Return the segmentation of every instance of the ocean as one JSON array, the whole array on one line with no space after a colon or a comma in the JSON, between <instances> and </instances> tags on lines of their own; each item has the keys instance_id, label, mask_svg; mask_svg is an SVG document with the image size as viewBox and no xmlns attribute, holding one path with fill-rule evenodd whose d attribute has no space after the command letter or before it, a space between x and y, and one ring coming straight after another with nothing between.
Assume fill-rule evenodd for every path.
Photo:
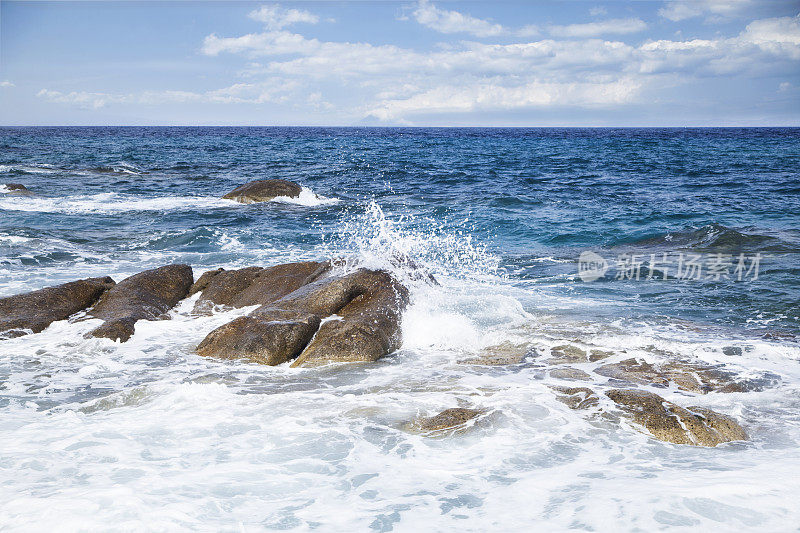
<instances>
[{"instance_id":1,"label":"ocean","mask_svg":"<svg viewBox=\"0 0 800 533\"><path fill-rule=\"evenodd\" d=\"M128 343L82 337L97 321L57 321L42 333L0 341L0 530L258 531L263 529L413 531L636 530L687 529L788 531L800 524L800 308L800 129L548 129L56 127L0 129L0 183L22 183L36 195L20 197L0 185L0 298L95 275L117 279L168 263L188 263L195 272L340 257L391 270L411 288L411 302L402 319L402 349L373 364L346 364L307 369L200 358L193 350L208 332L251 309L220 310L209 316L193 316L191 299L178 305L168 320L140 322ZM760 391L700 394L643 386L678 404L703 406L737 418L751 439L705 448L656 441L623 421L576 411L558 401L550 386L575 384L550 375L542 353L568 343L654 361L686 360L714 365L766 384ZM468 431L435 439L405 430L405 421L460 405L492 413ZM300 198L245 205L219 198L248 180L285 178L304 185ZM492 346L528 346L528 356L519 364L492 366L463 364ZM403 256L433 275L437 284L422 282L392 260ZM609 380L584 368L591 376L579 386L606 388Z\"/></svg>"}]
</instances>

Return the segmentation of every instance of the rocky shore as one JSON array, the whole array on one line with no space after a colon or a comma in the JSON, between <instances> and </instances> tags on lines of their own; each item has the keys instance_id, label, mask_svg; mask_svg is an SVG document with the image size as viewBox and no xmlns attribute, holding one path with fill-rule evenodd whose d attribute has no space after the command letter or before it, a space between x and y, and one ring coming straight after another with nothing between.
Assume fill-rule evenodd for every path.
<instances>
[{"instance_id":1,"label":"rocky shore","mask_svg":"<svg viewBox=\"0 0 800 533\"><path fill-rule=\"evenodd\" d=\"M266 267L255 266L234 270L216 269L203 272L196 280L190 265L174 264L146 270L115 283L110 277L90 278L0 299L0 340L41 332L55 321L103 320L85 335L125 343L135 334L138 321L169 320L169 311L186 298L195 298L193 314L203 316L220 310L255 307L252 311L210 331L194 348L198 356L229 360L241 360L267 365L289 364L295 367L311 367L334 363L372 363L396 351L402 344L401 319L410 301L410 290L389 271L363 268L338 269L332 260L289 263ZM555 345L543 352L528 345L501 344L460 362L474 368L533 364L564 385L550 385L557 399L591 420L624 422L653 438L681 445L715 446L721 443L748 439L746 431L734 418L702 407L677 405L647 389L678 390L683 396L753 392L776 384L777 375L743 379L727 369L675 359L660 363L629 357L617 352L572 344ZM486 409L461 406L409 420L402 429L428 436L453 435L478 426L488 416Z\"/></svg>"}]
</instances>

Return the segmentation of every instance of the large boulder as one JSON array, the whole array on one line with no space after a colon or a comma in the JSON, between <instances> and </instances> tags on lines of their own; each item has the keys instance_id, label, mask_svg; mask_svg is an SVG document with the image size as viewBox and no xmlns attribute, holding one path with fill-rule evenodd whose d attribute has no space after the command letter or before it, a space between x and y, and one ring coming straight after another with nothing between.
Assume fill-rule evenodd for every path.
<instances>
[{"instance_id":1,"label":"large boulder","mask_svg":"<svg viewBox=\"0 0 800 533\"><path fill-rule=\"evenodd\" d=\"M201 293L195 305L195 312L209 311L213 306L224 306L238 308L254 305L263 305L276 301L303 286L317 279L331 269L330 261L320 262L309 261L279 265L267 268L251 267L229 271L221 269L204 272L192 287L189 294Z\"/></svg>"},{"instance_id":2,"label":"large boulder","mask_svg":"<svg viewBox=\"0 0 800 533\"><path fill-rule=\"evenodd\" d=\"M97 304L90 310L90 315L105 321L102 325L90 332L88 336L108 338L125 342L133 335L135 323L139 320L152 320L156 319L173 307L188 294L193 281L193 274L190 265L174 264L145 271L129 277L119 283L101 297Z\"/></svg>"},{"instance_id":3,"label":"large boulder","mask_svg":"<svg viewBox=\"0 0 800 533\"><path fill-rule=\"evenodd\" d=\"M345 275L320 277L232 322L214 330L198 345L197 354L230 359L246 359L266 364L275 365L297 358L292 366L312 366L333 362L374 361L396 349L400 343L400 316L408 300L408 291L386 271L360 269Z\"/></svg>"},{"instance_id":4,"label":"large boulder","mask_svg":"<svg viewBox=\"0 0 800 533\"><path fill-rule=\"evenodd\" d=\"M240 186L223 196L224 199L229 199L245 204L268 201L278 197L298 198L303 188L296 183L281 179L270 179L250 182Z\"/></svg>"},{"instance_id":5,"label":"large boulder","mask_svg":"<svg viewBox=\"0 0 800 533\"><path fill-rule=\"evenodd\" d=\"M743 428L732 418L705 408L697 407L683 408L651 392L631 389L615 389L605 392L635 423L643 427L655 438L672 443L713 447L721 443L747 439L747 435Z\"/></svg>"},{"instance_id":6,"label":"large boulder","mask_svg":"<svg viewBox=\"0 0 800 533\"><path fill-rule=\"evenodd\" d=\"M4 298L0 298L0 338L8 338L24 335L29 330L35 333L40 332L53 322L66 319L72 315L93 305L105 291L114 286L114 281L109 277L99 277L75 281L27 293Z\"/></svg>"}]
</instances>

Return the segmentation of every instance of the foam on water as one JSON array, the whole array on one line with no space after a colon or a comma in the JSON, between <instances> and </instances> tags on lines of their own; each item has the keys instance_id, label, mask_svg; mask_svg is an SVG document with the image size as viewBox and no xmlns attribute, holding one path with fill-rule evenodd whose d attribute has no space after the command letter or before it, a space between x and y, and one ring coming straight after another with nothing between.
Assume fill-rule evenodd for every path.
<instances>
[{"instance_id":1,"label":"foam on water","mask_svg":"<svg viewBox=\"0 0 800 533\"><path fill-rule=\"evenodd\" d=\"M218 311L208 317L192 315L195 296L181 303L166 321L139 322L129 343L83 338L98 320L61 321L39 334L3 341L0 359L1 420L0 499L4 504L0 525L7 530L56 529L67 531L106 529L158 530L193 529L234 531L270 528L402 531L458 528L472 530L521 530L540 523L552 529L606 530L620 524L639 529L688 528L780 530L800 520L795 498L800 482L797 347L654 321L588 322L548 311L577 305L511 282L496 268L497 260L467 236L407 217L390 217L373 201L359 214L342 221L337 236L326 244L325 253L344 254L359 263L391 269L412 286L412 303L403 320L404 347L396 354L372 365L336 365L315 369L297 369L200 358L192 350L209 331L251 310ZM462 365L461 360L501 342L530 342L539 351L569 341L616 351L618 358L639 356L654 360L667 351L712 363L721 362L742 373L768 371L781 375L780 384L761 393L688 395L676 390L655 390L670 400L706 406L740 418L753 440L705 449L656 442L623 423L573 411L557 401L548 386L566 383L550 377L536 358L506 368ZM458 405L486 409L489 414L464 435L432 439L404 431L404 421ZM727 345L743 346L743 355L731 359L720 352ZM436 275L437 285L413 275L420 267Z\"/></svg>"},{"instance_id":2,"label":"foam on water","mask_svg":"<svg viewBox=\"0 0 800 533\"><path fill-rule=\"evenodd\" d=\"M88 195L79 195L60 197L24 197L6 196L0 197L0 210L33 212L75 214L99 214L108 215L131 211L169 211L199 209L213 209L239 207L243 205L231 200L214 197L196 196L178 196L145 198L140 196L110 192ZM299 198L275 197L272 202L311 207L336 204L339 200L318 195L304 186Z\"/></svg>"}]
</instances>

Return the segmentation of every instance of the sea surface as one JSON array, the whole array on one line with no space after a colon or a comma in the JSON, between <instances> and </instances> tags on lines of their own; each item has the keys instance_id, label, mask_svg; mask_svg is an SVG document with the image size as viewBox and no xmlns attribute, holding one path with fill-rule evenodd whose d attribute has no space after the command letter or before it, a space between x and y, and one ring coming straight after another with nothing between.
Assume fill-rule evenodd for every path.
<instances>
[{"instance_id":1,"label":"sea surface","mask_svg":"<svg viewBox=\"0 0 800 533\"><path fill-rule=\"evenodd\" d=\"M36 195L19 197L0 185L0 298L89 276L111 275L116 281L148 268L179 262L191 264L196 278L207 269L264 266L297 260L346 257L365 265L390 269L411 287L412 301L403 318L403 348L374 364L298 369L201 358L192 351L209 331L251 309L220 310L209 316L193 316L191 298L173 310L171 320L138 323L128 343L82 337L97 320L58 321L41 333L0 342L0 531L257 531L267 529L339 531L633 530L796 531L800 510L800 129L22 128L0 128L0 183L23 183ZM719 365L740 375L772 382L762 392L692 394L673 389L649 389L680 405L701 405L738 418L751 440L704 448L657 442L627 423L572 410L557 400L550 385L577 385L551 377L543 360L551 347L570 343L655 362L678 359ZM432 438L405 430L405 421L457 406L485 409L492 414L466 432ZM219 198L246 181L268 178L292 179L306 187L301 197L248 206ZM496 345L531 347L521 365L478 366L461 363ZM579 272L581 254L590 251L607 261L608 268L587 282ZM424 283L391 259L404 256L433 274L439 284ZM609 380L597 375L587 385L601 392Z\"/></svg>"}]
</instances>

